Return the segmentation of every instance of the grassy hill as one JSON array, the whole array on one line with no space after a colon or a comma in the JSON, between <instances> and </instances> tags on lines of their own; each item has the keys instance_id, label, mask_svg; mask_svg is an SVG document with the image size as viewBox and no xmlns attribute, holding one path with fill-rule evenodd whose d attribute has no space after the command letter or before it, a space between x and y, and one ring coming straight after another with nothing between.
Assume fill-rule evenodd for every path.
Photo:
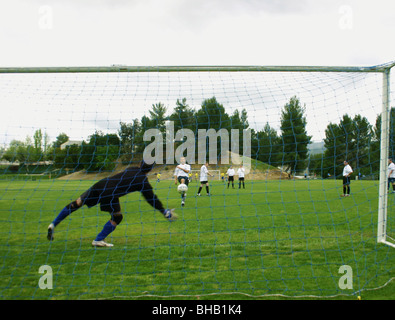
<instances>
[{"instance_id":1,"label":"grassy hill","mask_svg":"<svg viewBox=\"0 0 395 320\"><path fill-rule=\"evenodd\" d=\"M283 172L279 169L263 162L256 160L250 158L251 166L251 170L246 170L246 179L253 180L267 180L283 179L287 178L287 174ZM126 169L126 168L132 165L118 164L113 171L109 172L88 173L84 170L72 173L68 175L59 178L59 180L98 180L113 175ZM161 175L161 180L173 179L174 170L177 164L162 164L157 166L150 172L150 176L154 178L159 172ZM209 165L209 170L220 170L221 173L227 171L230 165L218 163ZM191 164L191 170L200 170L202 164ZM242 161L247 160L247 157L241 157ZM238 166L232 166L237 169Z\"/></svg>"}]
</instances>

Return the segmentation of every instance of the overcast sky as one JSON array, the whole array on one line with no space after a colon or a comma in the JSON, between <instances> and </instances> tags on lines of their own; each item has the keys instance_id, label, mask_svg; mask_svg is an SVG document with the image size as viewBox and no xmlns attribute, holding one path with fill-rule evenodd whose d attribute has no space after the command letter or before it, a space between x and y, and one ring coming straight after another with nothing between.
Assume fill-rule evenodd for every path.
<instances>
[{"instance_id":1,"label":"overcast sky","mask_svg":"<svg viewBox=\"0 0 395 320\"><path fill-rule=\"evenodd\" d=\"M239 65L372 66L395 60L395 1L391 0L135 0L0 0L0 67L103 66L118 64L133 66L198 65ZM206 82L205 92L197 87L198 96L178 88L179 97L141 87L143 82L133 86L136 80L132 75L114 75L103 80L107 87L97 81L96 76L68 77L44 80L41 76L26 76L19 88L15 77L12 81L4 76L0 80L0 104L3 114L0 120L0 144L33 133L37 127L49 132L53 140L60 131L67 133L75 139L85 139L94 129L116 131L120 121L129 122L145 113L152 104L160 101L174 105L176 98L188 97L193 107L198 107L203 99L221 95L221 101L231 114L237 108L247 108L250 124L259 130L267 120L278 129L280 108L295 93L307 104L309 129L316 140L321 139L326 125L322 120L337 121L352 104L351 113L360 112L372 121L380 111L380 80L371 82L362 78L341 83L332 77L333 84L346 86L338 92L325 92L317 83L326 83L329 79L309 80L296 89L290 84L302 82L301 78L277 79L275 83L257 78L238 79L237 88L233 80L216 91ZM354 89L360 89L364 94L353 92L347 96ZM256 91L247 91L247 83ZM84 127L85 131L77 132L78 127ZM150 91L153 97L144 96ZM179 86L185 88L186 81ZM138 94L136 88L142 88ZM235 96L238 91L242 96Z\"/></svg>"},{"instance_id":2,"label":"overcast sky","mask_svg":"<svg viewBox=\"0 0 395 320\"><path fill-rule=\"evenodd\" d=\"M113 64L140 65L375 65L395 60L395 1L389 0L157 0L0 0L0 66L107 66Z\"/></svg>"}]
</instances>

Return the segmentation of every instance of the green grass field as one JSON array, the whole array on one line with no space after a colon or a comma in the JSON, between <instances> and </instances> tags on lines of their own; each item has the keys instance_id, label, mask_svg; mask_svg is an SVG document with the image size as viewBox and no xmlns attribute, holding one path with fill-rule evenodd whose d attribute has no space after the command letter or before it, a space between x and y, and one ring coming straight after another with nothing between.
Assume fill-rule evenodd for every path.
<instances>
[{"instance_id":1,"label":"green grass field","mask_svg":"<svg viewBox=\"0 0 395 320\"><path fill-rule=\"evenodd\" d=\"M220 182L214 182L211 187L212 197L207 197L203 188L202 197L196 197L197 183L190 183L186 207L180 208L180 197L171 181L153 182L155 191L166 207L175 208L179 216L179 221L168 223L159 212L151 208L138 193L121 198L124 220L107 240L114 244L114 248L91 248L91 242L110 216L96 207L89 209L85 207L73 213L56 228L54 242L46 240L47 226L63 207L92 185L92 181L41 180L31 181L0 181L0 298L5 299L194 299L269 299L296 298L355 299L359 294L364 299L395 299L394 278L395 249L376 242L377 227L378 181L352 181L352 197L340 198L342 191L341 180L303 180L258 181L248 182L245 190L228 189ZM38 268L47 264L53 269L53 289L41 290L38 285L41 275ZM348 264L353 270L353 289L339 289L340 276L339 267ZM393 195L389 195L389 219L394 218Z\"/></svg>"}]
</instances>

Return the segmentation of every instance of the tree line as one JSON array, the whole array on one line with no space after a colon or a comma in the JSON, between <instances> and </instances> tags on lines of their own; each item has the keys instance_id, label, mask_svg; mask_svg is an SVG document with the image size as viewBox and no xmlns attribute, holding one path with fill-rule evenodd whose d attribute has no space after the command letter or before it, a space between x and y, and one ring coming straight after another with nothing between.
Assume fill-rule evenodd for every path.
<instances>
[{"instance_id":1,"label":"tree line","mask_svg":"<svg viewBox=\"0 0 395 320\"><path fill-rule=\"evenodd\" d=\"M378 115L374 128L365 117L358 115L352 118L346 113L338 123L329 123L325 131L324 150L322 154L309 155L309 147L312 137L307 134L306 106L302 104L298 97L294 96L282 107L280 117L280 133L267 122L261 130L250 129L247 111L237 109L231 114L227 113L224 106L214 97L204 100L198 110L189 106L186 98L178 99L172 113L168 114L169 108L160 102L152 105L147 114L138 119L133 119L129 122L120 122L118 131L114 133L95 132L79 145L71 145L61 150L61 145L69 140L66 133L59 134L54 142L49 143L48 135L40 129L34 133L33 138L27 137L25 141L12 140L8 147L0 150L0 157L4 160L26 164L42 161L51 161L55 168L72 170L73 171L84 170L88 172L109 171L113 170L118 160L124 163L134 163L141 160L144 149L150 142L143 139L144 132L151 128L158 128L164 135L166 130L166 121L173 121L175 132L185 127L197 133L199 129L228 129L251 130L251 156L253 160L258 160L293 174L300 173L307 168L309 172L326 177L340 174L343 160L347 158L358 171L367 174L378 171L379 163L381 117ZM242 155L243 142L239 141L239 148ZM221 144L219 140L218 149L220 150ZM393 118L391 110L391 124Z\"/></svg>"}]
</instances>

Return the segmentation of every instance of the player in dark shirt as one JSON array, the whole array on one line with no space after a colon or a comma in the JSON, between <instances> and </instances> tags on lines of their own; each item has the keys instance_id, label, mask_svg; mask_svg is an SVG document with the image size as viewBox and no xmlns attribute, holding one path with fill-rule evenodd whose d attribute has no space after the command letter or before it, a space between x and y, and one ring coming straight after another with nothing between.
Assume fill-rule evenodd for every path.
<instances>
[{"instance_id":1,"label":"player in dark shirt","mask_svg":"<svg viewBox=\"0 0 395 320\"><path fill-rule=\"evenodd\" d=\"M48 227L48 232L47 236L48 240L53 240L54 228L69 215L83 206L86 205L90 208L96 205L100 204L101 211L105 211L110 213L111 219L104 225L103 229L92 243L93 246L110 247L114 245L105 242L104 240L121 222L123 218L120 205L119 198L131 192L139 191L150 205L161 212L168 221L175 221L177 217L173 210L165 209L160 201L154 193L147 177L147 173L153 168L154 164L149 165L142 161L139 167L129 167L124 171L110 177L100 180L80 196L77 200L72 202L65 207Z\"/></svg>"}]
</instances>

